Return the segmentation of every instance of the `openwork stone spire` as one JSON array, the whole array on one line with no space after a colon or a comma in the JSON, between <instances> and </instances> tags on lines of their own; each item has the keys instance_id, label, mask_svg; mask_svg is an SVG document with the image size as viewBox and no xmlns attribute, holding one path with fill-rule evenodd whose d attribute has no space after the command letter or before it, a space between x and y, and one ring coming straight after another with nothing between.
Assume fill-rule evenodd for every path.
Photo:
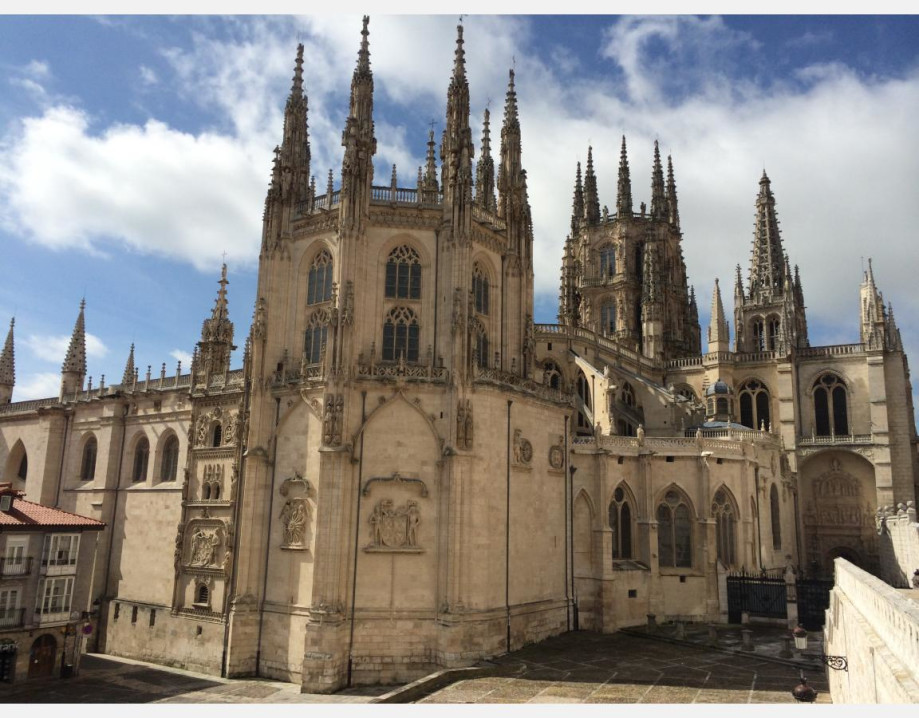
<instances>
[{"instance_id":1,"label":"openwork stone spire","mask_svg":"<svg viewBox=\"0 0 919 718\"><path fill-rule=\"evenodd\" d=\"M680 225L676 186L672 161L672 157L668 154L667 161L667 176L666 195L668 211L668 222L678 229Z\"/></svg>"},{"instance_id":2,"label":"openwork stone spire","mask_svg":"<svg viewBox=\"0 0 919 718\"><path fill-rule=\"evenodd\" d=\"M14 332L15 318L12 318L2 353L0 353L0 403L9 403L15 382Z\"/></svg>"},{"instance_id":3,"label":"openwork stone spire","mask_svg":"<svg viewBox=\"0 0 919 718\"><path fill-rule=\"evenodd\" d=\"M594 225L598 223L600 218L600 209L596 176L594 170L592 154L592 146L589 146L588 151L585 177L584 182L584 215L585 219L589 225Z\"/></svg>"},{"instance_id":4,"label":"openwork stone spire","mask_svg":"<svg viewBox=\"0 0 919 718\"><path fill-rule=\"evenodd\" d=\"M427 147L426 163L423 178L423 185L425 192L434 193L439 192L439 182L437 176L437 171L435 151L436 145L434 138L434 131L433 128L429 131L429 137ZM425 197L425 201L436 201L436 197Z\"/></svg>"},{"instance_id":5,"label":"openwork stone spire","mask_svg":"<svg viewBox=\"0 0 919 718\"><path fill-rule=\"evenodd\" d=\"M476 170L476 204L487 211L495 211L496 207L495 184L495 172L494 161L491 154L490 137L490 112L486 107L484 114L481 155Z\"/></svg>"},{"instance_id":6,"label":"openwork stone spire","mask_svg":"<svg viewBox=\"0 0 919 718\"><path fill-rule=\"evenodd\" d=\"M750 298L765 298L782 294L784 275L784 253L775 208L775 199L771 190L771 184L765 170L759 183L760 188L756 203L756 213L749 283Z\"/></svg>"},{"instance_id":7,"label":"openwork stone spire","mask_svg":"<svg viewBox=\"0 0 919 718\"><path fill-rule=\"evenodd\" d=\"M472 160L474 153L469 122L470 112L469 88L466 76L465 57L462 25L458 24L454 66L447 97L446 121L441 148L441 154L445 211L452 207L471 201L473 193ZM461 223L461 215L454 218Z\"/></svg>"},{"instance_id":8,"label":"openwork stone spire","mask_svg":"<svg viewBox=\"0 0 919 718\"><path fill-rule=\"evenodd\" d=\"M281 191L282 197L299 203L307 201L310 188L310 161L311 157L308 130L308 100L303 89L303 44L298 44L297 53L291 91L286 104L285 111L283 138L279 153L279 162L281 173Z\"/></svg>"},{"instance_id":9,"label":"openwork stone spire","mask_svg":"<svg viewBox=\"0 0 919 718\"><path fill-rule=\"evenodd\" d=\"M199 352L199 360L196 364L196 368L205 374L213 375L224 372L229 369L231 351L236 348L233 344L234 324L229 320L226 287L228 283L227 276L227 266L223 263L217 297L210 317L203 322L201 340L198 344Z\"/></svg>"},{"instance_id":10,"label":"openwork stone spire","mask_svg":"<svg viewBox=\"0 0 919 718\"><path fill-rule=\"evenodd\" d=\"M631 217L633 209L630 176L630 172L627 155L626 139L623 134L622 139L619 168L616 212L619 217Z\"/></svg>"},{"instance_id":11,"label":"openwork stone spire","mask_svg":"<svg viewBox=\"0 0 919 718\"><path fill-rule=\"evenodd\" d=\"M373 172L373 157L376 151L373 117L373 78L370 66L368 16L363 17L362 39L357 64L352 77L349 114L342 137L343 155L340 213L340 227L346 232L359 232L368 218Z\"/></svg>"},{"instance_id":12,"label":"openwork stone spire","mask_svg":"<svg viewBox=\"0 0 919 718\"><path fill-rule=\"evenodd\" d=\"M584 215L584 194L582 182L581 165L578 161L576 172L576 180L573 195L571 226L571 233L570 238L573 240L577 238Z\"/></svg>"},{"instance_id":13,"label":"openwork stone spire","mask_svg":"<svg viewBox=\"0 0 919 718\"><path fill-rule=\"evenodd\" d=\"M662 219L667 218L667 201L665 193L665 186L659 148L659 143L655 139L654 148L654 157L652 171L652 181L651 190L652 194L650 212L651 217L655 219Z\"/></svg>"},{"instance_id":14,"label":"openwork stone spire","mask_svg":"<svg viewBox=\"0 0 919 718\"><path fill-rule=\"evenodd\" d=\"M728 351L729 345L729 328L724 309L718 280L716 277L712 297L710 323L708 330L708 352Z\"/></svg>"},{"instance_id":15,"label":"openwork stone spire","mask_svg":"<svg viewBox=\"0 0 919 718\"><path fill-rule=\"evenodd\" d=\"M81 378L85 376L86 370L85 315L85 299L81 300L80 309L72 334L70 342L62 367L62 373L66 373L73 372L78 374Z\"/></svg>"}]
</instances>

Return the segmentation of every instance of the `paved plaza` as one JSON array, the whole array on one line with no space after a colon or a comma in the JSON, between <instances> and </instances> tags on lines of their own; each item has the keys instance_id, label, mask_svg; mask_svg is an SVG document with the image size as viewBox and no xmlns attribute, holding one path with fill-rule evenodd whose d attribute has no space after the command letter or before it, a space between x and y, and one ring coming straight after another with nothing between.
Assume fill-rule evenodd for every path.
<instances>
[{"instance_id":1,"label":"paved plaza","mask_svg":"<svg viewBox=\"0 0 919 718\"><path fill-rule=\"evenodd\" d=\"M742 653L739 628L719 630L719 646L735 652L716 651L705 644L708 633L701 628L685 630L685 640L673 641L674 627L659 627L652 638L637 632L603 635L587 632L571 632L490 661L501 674L460 680L416 700L423 704L499 703L790 703L802 664L775 661L787 631L776 629L760 629L754 632L755 653ZM367 704L396 687L355 688L332 695L302 694L296 684L268 680L226 679L109 656L85 655L79 676L69 679L43 681L0 688L0 703L220 703L294 704L313 703ZM810 685L817 689L819 703L830 703L823 668L811 662L805 670Z\"/></svg>"}]
</instances>

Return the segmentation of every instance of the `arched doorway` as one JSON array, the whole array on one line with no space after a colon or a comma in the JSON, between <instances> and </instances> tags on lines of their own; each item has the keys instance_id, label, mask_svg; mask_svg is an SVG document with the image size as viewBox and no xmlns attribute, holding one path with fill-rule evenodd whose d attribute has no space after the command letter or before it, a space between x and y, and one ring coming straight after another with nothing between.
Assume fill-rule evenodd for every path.
<instances>
[{"instance_id":1,"label":"arched doorway","mask_svg":"<svg viewBox=\"0 0 919 718\"><path fill-rule=\"evenodd\" d=\"M48 677L52 676L54 668L57 642L53 636L49 634L45 634L36 639L33 643L30 652L28 676L30 679Z\"/></svg>"},{"instance_id":2,"label":"arched doorway","mask_svg":"<svg viewBox=\"0 0 919 718\"><path fill-rule=\"evenodd\" d=\"M842 558L861 568L862 566L862 559L859 553L850 547L842 546L836 546L827 551L826 563L832 572L833 561L837 558Z\"/></svg>"}]
</instances>

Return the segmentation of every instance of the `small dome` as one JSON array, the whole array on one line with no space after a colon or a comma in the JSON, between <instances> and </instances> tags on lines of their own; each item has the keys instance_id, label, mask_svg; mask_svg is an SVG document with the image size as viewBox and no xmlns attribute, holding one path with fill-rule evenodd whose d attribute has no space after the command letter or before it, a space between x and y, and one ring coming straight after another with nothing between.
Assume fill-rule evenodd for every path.
<instances>
[{"instance_id":1,"label":"small dome","mask_svg":"<svg viewBox=\"0 0 919 718\"><path fill-rule=\"evenodd\" d=\"M723 381L719 378L716 382L709 386L705 391L705 396L722 395L730 395L731 390L727 383Z\"/></svg>"}]
</instances>

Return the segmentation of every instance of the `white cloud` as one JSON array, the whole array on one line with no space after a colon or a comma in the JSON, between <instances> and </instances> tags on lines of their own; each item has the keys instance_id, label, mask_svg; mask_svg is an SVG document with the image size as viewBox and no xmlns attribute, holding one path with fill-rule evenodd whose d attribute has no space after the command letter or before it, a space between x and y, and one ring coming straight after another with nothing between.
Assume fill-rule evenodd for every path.
<instances>
[{"instance_id":1,"label":"white cloud","mask_svg":"<svg viewBox=\"0 0 919 718\"><path fill-rule=\"evenodd\" d=\"M14 390L14 401L24 401L58 396L60 388L61 378L60 374L52 372L30 373L23 380L18 380Z\"/></svg>"},{"instance_id":2,"label":"white cloud","mask_svg":"<svg viewBox=\"0 0 919 718\"><path fill-rule=\"evenodd\" d=\"M24 343L37 358L45 361L59 363L63 361L70 343L71 335L37 335L33 334L26 337ZM88 358L101 358L106 356L109 350L99 337L86 332L86 353Z\"/></svg>"},{"instance_id":3,"label":"white cloud","mask_svg":"<svg viewBox=\"0 0 919 718\"><path fill-rule=\"evenodd\" d=\"M155 70L142 64L139 69L141 82L145 85L154 85L159 83L159 79Z\"/></svg>"},{"instance_id":4,"label":"white cloud","mask_svg":"<svg viewBox=\"0 0 919 718\"><path fill-rule=\"evenodd\" d=\"M184 371L188 371L191 365L192 360L192 356L189 352L179 349L174 349L168 354L179 361L181 361Z\"/></svg>"}]
</instances>

